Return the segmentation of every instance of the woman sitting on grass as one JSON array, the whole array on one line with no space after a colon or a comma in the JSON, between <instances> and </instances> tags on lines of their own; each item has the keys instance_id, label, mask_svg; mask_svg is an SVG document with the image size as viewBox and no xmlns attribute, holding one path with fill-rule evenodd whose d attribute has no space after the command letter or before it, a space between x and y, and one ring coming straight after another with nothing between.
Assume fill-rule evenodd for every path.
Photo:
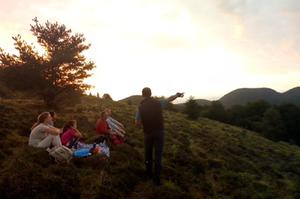
<instances>
[{"instance_id":1,"label":"woman sitting on grass","mask_svg":"<svg viewBox=\"0 0 300 199\"><path fill-rule=\"evenodd\" d=\"M98 142L102 142L104 140L109 141L107 140L111 140L113 144L117 145L120 144L124 143L123 138L117 135L117 133L113 131L112 130L109 126L107 122L107 115L105 111L101 112L101 117L102 118L98 119L96 126L96 132L101 136L94 141Z\"/></svg>"},{"instance_id":2,"label":"woman sitting on grass","mask_svg":"<svg viewBox=\"0 0 300 199\"><path fill-rule=\"evenodd\" d=\"M32 128L29 139L29 146L31 146L41 148L47 148L53 146L61 146L60 134L62 133L61 129L56 128L52 126L50 126L52 122L52 120L51 116L49 112L43 112L38 116L38 120L37 122Z\"/></svg>"},{"instance_id":3,"label":"woman sitting on grass","mask_svg":"<svg viewBox=\"0 0 300 199\"><path fill-rule=\"evenodd\" d=\"M96 133L101 136L94 141L97 142L103 142L104 140L108 141L110 137L111 131L111 130L108 125L106 121L107 117L106 113L105 112L104 110L102 113L101 111L101 115L100 117L97 121L96 126Z\"/></svg>"},{"instance_id":4,"label":"woman sitting on grass","mask_svg":"<svg viewBox=\"0 0 300 199\"><path fill-rule=\"evenodd\" d=\"M69 147L67 148L71 148L77 144L79 140L82 136L82 135L77 129L77 122L76 120L72 120L68 122L64 125L63 132L61 136L61 141L63 145Z\"/></svg>"}]
</instances>

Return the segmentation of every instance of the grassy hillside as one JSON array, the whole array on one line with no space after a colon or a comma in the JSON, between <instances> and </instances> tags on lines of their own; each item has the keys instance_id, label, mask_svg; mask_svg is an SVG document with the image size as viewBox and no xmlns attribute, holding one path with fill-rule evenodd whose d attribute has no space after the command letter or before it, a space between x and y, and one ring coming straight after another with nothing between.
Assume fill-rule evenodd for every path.
<instances>
[{"instance_id":1,"label":"grassy hillside","mask_svg":"<svg viewBox=\"0 0 300 199\"><path fill-rule=\"evenodd\" d=\"M81 104L72 107L68 107L58 113L60 117L56 125L61 126L66 120L77 119L79 128L83 133L87 143L95 138L94 125L101 110L106 107L111 107L117 119L125 124L128 134L127 144L116 147L112 147L111 158L106 160L96 156L83 159L73 159L72 164L61 165L55 164L45 151L27 146L29 132L28 129L35 120L38 112L45 110L42 102L37 100L0 100L0 191L1 198L64 198L128 198L132 199L151 198L209 198L222 199L239 198L271 199L278 198L285 199L300 198L300 148L284 143L275 143L259 136L255 133L206 119L202 118L195 122L187 120L185 116L179 113L165 112L166 138L163 163L164 167L163 174L164 185L160 187L153 187L151 183L143 180L143 132L133 126L133 116L137 106L119 102L105 101L91 97L84 97Z\"/></svg>"}]
</instances>

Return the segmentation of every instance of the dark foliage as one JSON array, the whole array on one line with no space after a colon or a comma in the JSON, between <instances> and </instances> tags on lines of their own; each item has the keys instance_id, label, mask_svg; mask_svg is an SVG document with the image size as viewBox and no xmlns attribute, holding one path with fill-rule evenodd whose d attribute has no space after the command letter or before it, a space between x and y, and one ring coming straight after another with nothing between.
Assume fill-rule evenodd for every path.
<instances>
[{"instance_id":1,"label":"dark foliage","mask_svg":"<svg viewBox=\"0 0 300 199\"><path fill-rule=\"evenodd\" d=\"M92 70L95 66L94 62L87 61L82 52L90 48L90 44L85 44L85 37L81 34L72 35L72 31L64 26L57 23L51 23L48 21L44 24L40 24L35 17L34 23L31 27L31 32L37 39L38 44L42 47L44 51L43 54L37 51L35 47L22 39L20 35L13 37L15 47L19 54L20 55L12 55L1 50L0 51L0 79L10 88L24 91L25 90L29 90L40 95L48 106L53 107L57 105L57 103L61 101L63 95L63 99L74 99L77 95L90 88L90 85L84 83L83 80L89 76L88 71Z\"/></svg>"},{"instance_id":2,"label":"dark foliage","mask_svg":"<svg viewBox=\"0 0 300 199\"><path fill-rule=\"evenodd\" d=\"M199 116L200 111L199 106L196 102L193 97L189 97L191 98L185 103L185 107L184 111L188 116L189 119L196 120Z\"/></svg>"}]
</instances>

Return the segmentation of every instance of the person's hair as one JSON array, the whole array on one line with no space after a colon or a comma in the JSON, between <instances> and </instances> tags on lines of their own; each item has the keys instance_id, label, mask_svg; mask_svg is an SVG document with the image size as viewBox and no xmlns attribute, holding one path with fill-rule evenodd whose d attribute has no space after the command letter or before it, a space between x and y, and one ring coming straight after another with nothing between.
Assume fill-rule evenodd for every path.
<instances>
[{"instance_id":1,"label":"person's hair","mask_svg":"<svg viewBox=\"0 0 300 199\"><path fill-rule=\"evenodd\" d=\"M151 97L152 93L151 94L151 89L148 87L144 87L146 88L143 88L142 92L142 96L145 97Z\"/></svg>"},{"instance_id":2,"label":"person's hair","mask_svg":"<svg viewBox=\"0 0 300 199\"><path fill-rule=\"evenodd\" d=\"M106 114L105 110L104 112L103 110L101 113L101 119L104 119L104 117Z\"/></svg>"},{"instance_id":3,"label":"person's hair","mask_svg":"<svg viewBox=\"0 0 300 199\"><path fill-rule=\"evenodd\" d=\"M104 111L105 113L109 112L112 113L112 110L109 108L105 108Z\"/></svg>"},{"instance_id":4,"label":"person's hair","mask_svg":"<svg viewBox=\"0 0 300 199\"><path fill-rule=\"evenodd\" d=\"M49 112L52 118L57 114L55 113L57 112L51 111Z\"/></svg>"},{"instance_id":5,"label":"person's hair","mask_svg":"<svg viewBox=\"0 0 300 199\"><path fill-rule=\"evenodd\" d=\"M36 127L36 126L42 123L44 123L44 122L46 119L50 114L49 112L44 112L40 114L39 114L37 118L37 122L30 128L32 129Z\"/></svg>"},{"instance_id":6,"label":"person's hair","mask_svg":"<svg viewBox=\"0 0 300 199\"><path fill-rule=\"evenodd\" d=\"M63 134L65 132L72 127L74 127L77 121L75 120L71 120L69 121L64 125L63 130Z\"/></svg>"}]
</instances>

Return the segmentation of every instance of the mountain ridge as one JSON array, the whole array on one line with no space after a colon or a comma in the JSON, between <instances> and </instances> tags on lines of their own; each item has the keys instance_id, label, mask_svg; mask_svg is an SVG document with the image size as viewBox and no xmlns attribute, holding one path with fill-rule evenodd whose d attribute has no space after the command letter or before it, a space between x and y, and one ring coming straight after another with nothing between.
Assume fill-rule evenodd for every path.
<instances>
[{"instance_id":1,"label":"mountain ridge","mask_svg":"<svg viewBox=\"0 0 300 199\"><path fill-rule=\"evenodd\" d=\"M263 100L275 105L285 103L293 103L299 106L300 106L300 87L296 87L284 92L281 93L269 88L243 88L237 89L225 95L218 100L226 107L230 107L234 105L244 105L248 103L249 102L251 102L259 100Z\"/></svg>"},{"instance_id":2,"label":"mountain ridge","mask_svg":"<svg viewBox=\"0 0 300 199\"><path fill-rule=\"evenodd\" d=\"M269 88L263 87L261 88L239 88L232 91L226 94L217 100L215 101L219 101L227 108L229 108L235 105L246 105L247 103L256 101L261 100L267 101L269 103L275 105L277 105L285 103L291 103L296 105L300 107L300 87L296 87L289 90L281 93L276 91L276 90ZM204 99L195 99L199 106L200 105L204 106L209 105L212 101ZM177 108L181 110L184 105L184 103L178 103L180 104L176 104Z\"/></svg>"}]
</instances>

